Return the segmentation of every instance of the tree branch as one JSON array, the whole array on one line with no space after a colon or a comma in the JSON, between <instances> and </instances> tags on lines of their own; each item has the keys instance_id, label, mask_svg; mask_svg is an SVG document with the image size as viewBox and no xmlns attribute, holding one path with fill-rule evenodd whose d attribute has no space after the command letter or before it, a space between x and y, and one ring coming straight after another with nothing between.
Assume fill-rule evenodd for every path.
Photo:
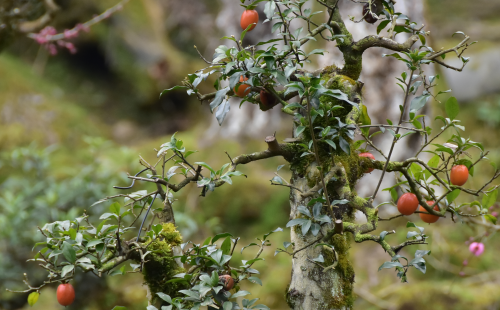
<instances>
[{"instance_id":1,"label":"tree branch","mask_svg":"<svg viewBox=\"0 0 500 310\"><path fill-rule=\"evenodd\" d=\"M352 49L358 52L363 52L369 48L374 47L380 47L389 49L396 52L409 51L410 49L419 39L418 35L414 35L409 38L403 43L399 43L391 39L375 35L369 35L358 41L353 44Z\"/></svg>"}]
</instances>

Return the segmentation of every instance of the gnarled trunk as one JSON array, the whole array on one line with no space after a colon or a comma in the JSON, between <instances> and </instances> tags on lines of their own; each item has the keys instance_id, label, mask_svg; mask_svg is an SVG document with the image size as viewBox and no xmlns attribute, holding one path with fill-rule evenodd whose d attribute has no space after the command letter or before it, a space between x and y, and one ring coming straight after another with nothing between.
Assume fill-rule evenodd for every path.
<instances>
[{"instance_id":1,"label":"gnarled trunk","mask_svg":"<svg viewBox=\"0 0 500 310\"><path fill-rule=\"evenodd\" d=\"M303 237L300 227L296 226L291 229L291 241L294 245L294 251L299 251L293 256L291 282L286 294L287 302L291 309L303 310L308 309L343 309L341 310L352 309L354 298L352 294L354 278L354 270L348 256L349 245L348 234L335 234L329 242L333 245L335 252L330 247L322 245L306 247L319 238L321 234L315 237L310 232ZM301 193L292 189L290 197L291 213L291 218L295 218L299 213L297 209L300 205L304 205ZM294 172L292 180L294 186L300 189L305 193L309 191L307 176L301 177ZM327 224L322 228L322 232L325 236L328 230L333 229L333 224ZM324 259L323 264L312 260L322 255ZM314 161L308 168L309 172L317 167Z\"/></svg>"},{"instance_id":2,"label":"gnarled trunk","mask_svg":"<svg viewBox=\"0 0 500 310\"><path fill-rule=\"evenodd\" d=\"M290 219L305 217L299 210L299 206L307 206L312 199L323 195L322 189L327 189L329 202L332 202L333 208L321 202L321 214L328 214L340 223L339 227L335 227L333 223L325 223L320 226L320 231L316 236L310 231L303 234L300 226L294 226L291 230L291 241L294 246L293 265L290 285L286 294L287 302L292 309L352 309L354 299L353 295L354 271L349 255L349 251L351 235L340 230L343 221L352 222L354 218L354 201L358 198L352 190L359 179L363 174L360 170L363 164L352 146L352 142L348 137L344 137L351 145L351 151L349 155L342 150L334 150L326 143L316 143L318 157L306 156L291 160L292 179L291 183L295 188L291 189L290 202L291 208ZM352 106L339 100L324 96L319 99L326 111L339 104L343 108L331 115L325 112L324 116L318 116L314 122L314 126L338 126L338 119L345 124L357 123L362 105L361 98L362 84L340 74L336 67L332 66L322 70L321 74L327 88L339 90L348 95L350 100L359 103L358 107ZM306 140L310 139L310 131L305 130L303 134ZM303 115L307 115L308 111L302 111ZM311 219L316 225L320 223ZM308 205L310 211L314 208Z\"/></svg>"}]
</instances>

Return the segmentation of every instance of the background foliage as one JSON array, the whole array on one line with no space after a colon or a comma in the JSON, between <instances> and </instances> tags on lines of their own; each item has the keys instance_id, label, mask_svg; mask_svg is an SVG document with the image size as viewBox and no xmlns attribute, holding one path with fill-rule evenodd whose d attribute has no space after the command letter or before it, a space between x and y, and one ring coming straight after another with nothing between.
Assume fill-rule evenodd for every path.
<instances>
[{"instance_id":1,"label":"background foliage","mask_svg":"<svg viewBox=\"0 0 500 310\"><path fill-rule=\"evenodd\" d=\"M99 214L106 205L88 208L94 201L116 191L110 186L128 183L125 172L134 173L139 169L136 154L140 153L148 160L154 147L167 141L173 132L178 131L187 148L205 151L203 160L216 167L228 161L223 151L234 155L260 149L263 142L244 137L234 140L217 140L207 134L210 124L208 107L199 105L181 92L173 92L159 100L157 95L163 89L177 84L187 74L202 65L192 45L196 44L202 52L220 43L214 15L224 1L186 1L182 9L171 1L158 2L130 1L124 10L75 40L79 53L72 55L64 50L52 58L31 39L17 41L0 55L0 228L0 287L16 288L26 271L36 283L37 271L24 261L32 255L30 246L40 237L33 228L46 222L73 218L87 208L91 214ZM418 248L432 250L432 255L427 257L428 269L426 276L412 270L411 283L402 285L390 271L376 272L386 258L381 248L367 244L353 249L356 277L357 309L416 309L433 305L431 309L499 309L500 272L495 259L500 253L497 235L485 236L483 231L463 226L450 228L452 222L425 227L432 244ZM225 231L248 239L285 225L288 219L288 190L268 185L276 166L285 163L279 159L271 159L240 170L249 175L245 182L236 179L232 187L224 187L203 199L198 196L198 189L193 188L177 195L176 218L183 236L200 241L203 235ZM448 46L448 33L464 29L479 43L470 48L472 59L498 67L498 57L488 56L500 43L497 33L499 6L493 1L472 2L468 1L429 0L426 9L432 31L438 34L436 45ZM498 163L500 158L498 109L500 100L500 88L489 88L488 72L478 69L484 82L473 89L449 72L442 72L441 90L452 88L464 91L460 115L473 140L484 142L485 148L492 150L488 158ZM109 276L105 284L90 275L76 281L77 300L69 309L109 309L116 304L137 308L144 307L145 295L140 276L132 274L121 278ZM265 286L260 291L253 289L254 294L273 309L287 309L283 296L290 271L290 261L286 255L273 256L274 251L268 248L264 254L268 264L259 266ZM58 14L55 25L62 30L84 21L115 3L109 0L62 5L65 14ZM0 307L11 309L26 307L26 297L0 291ZM471 257L466 244L471 236L482 238L487 250L480 258ZM34 309L57 308L55 294L45 289ZM288 240L287 233L276 233L271 238L276 245ZM480 165L470 182L485 183ZM199 24L212 25L202 36L199 32ZM288 137L291 133L282 128L277 136ZM387 207L383 215L395 214L395 208ZM445 108L434 102L435 112ZM161 8L162 16L155 15L155 8ZM250 118L260 113L256 106ZM397 234L398 241L403 241L406 236ZM271 133L263 132L255 135L263 137ZM164 12L179 12L180 17ZM409 219L418 223L418 215ZM407 219L400 219L402 226ZM233 130L223 126L221 130Z\"/></svg>"}]
</instances>

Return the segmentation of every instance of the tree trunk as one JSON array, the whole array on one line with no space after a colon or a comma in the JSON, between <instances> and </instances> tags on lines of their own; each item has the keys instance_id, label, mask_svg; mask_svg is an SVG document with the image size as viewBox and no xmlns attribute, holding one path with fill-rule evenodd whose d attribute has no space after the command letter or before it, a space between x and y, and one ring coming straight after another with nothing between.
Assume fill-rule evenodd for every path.
<instances>
[{"instance_id":1,"label":"tree trunk","mask_svg":"<svg viewBox=\"0 0 500 310\"><path fill-rule=\"evenodd\" d=\"M335 252L327 246L310 246L295 254L292 261L292 267L291 282L286 294L286 298L290 308L300 310L311 309L352 309L354 299L352 294L354 278L354 270L348 256L349 242L348 234L335 234L329 242L334 246ZM316 237L309 233L303 236L300 227L296 226L291 228L291 241L294 245L294 251L298 251L317 240L321 233ZM296 172L292 177L292 184L304 193L309 191L308 181L313 171L317 171L315 161L308 168L309 174L301 178ZM290 197L291 213L290 219L298 217L299 213L297 209L300 205L304 205L303 199L299 191L292 189ZM327 230L333 229L333 224L327 224L322 229L322 233L326 236ZM317 258L320 254L325 258L323 263L314 263L313 259ZM321 265L325 266L325 270Z\"/></svg>"}]
</instances>

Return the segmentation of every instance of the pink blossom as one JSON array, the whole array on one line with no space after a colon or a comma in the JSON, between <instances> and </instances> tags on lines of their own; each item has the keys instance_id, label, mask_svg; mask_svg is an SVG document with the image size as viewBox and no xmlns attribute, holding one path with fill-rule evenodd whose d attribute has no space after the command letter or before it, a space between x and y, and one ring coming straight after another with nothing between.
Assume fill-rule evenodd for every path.
<instances>
[{"instance_id":1,"label":"pink blossom","mask_svg":"<svg viewBox=\"0 0 500 310\"><path fill-rule=\"evenodd\" d=\"M65 46L69 51L71 54L75 54L77 51L76 47L73 44L69 42L68 41L65 45Z\"/></svg>"},{"instance_id":2,"label":"pink blossom","mask_svg":"<svg viewBox=\"0 0 500 310\"><path fill-rule=\"evenodd\" d=\"M491 215L495 217L498 217L498 212L492 212Z\"/></svg>"},{"instance_id":3,"label":"pink blossom","mask_svg":"<svg viewBox=\"0 0 500 310\"><path fill-rule=\"evenodd\" d=\"M78 31L73 29L69 30L70 29L66 29L65 31L64 29L64 36L66 39L75 38L73 37L78 37Z\"/></svg>"},{"instance_id":4,"label":"pink blossom","mask_svg":"<svg viewBox=\"0 0 500 310\"><path fill-rule=\"evenodd\" d=\"M466 260L463 261L463 266L467 266L468 265L468 261Z\"/></svg>"},{"instance_id":5,"label":"pink blossom","mask_svg":"<svg viewBox=\"0 0 500 310\"><path fill-rule=\"evenodd\" d=\"M36 42L40 44L44 44L48 42L47 38L45 37L47 36L44 36L37 34L35 37Z\"/></svg>"},{"instance_id":6,"label":"pink blossom","mask_svg":"<svg viewBox=\"0 0 500 310\"><path fill-rule=\"evenodd\" d=\"M472 242L469 247L469 251L476 256L480 256L484 251L484 244L480 242Z\"/></svg>"},{"instance_id":7,"label":"pink blossom","mask_svg":"<svg viewBox=\"0 0 500 310\"><path fill-rule=\"evenodd\" d=\"M465 272L461 271L460 273L459 271L459 276L462 277L466 276L465 275Z\"/></svg>"},{"instance_id":8,"label":"pink blossom","mask_svg":"<svg viewBox=\"0 0 500 310\"><path fill-rule=\"evenodd\" d=\"M53 56L57 54L57 48L55 44L47 44L46 47L48 50L50 54L51 55Z\"/></svg>"},{"instance_id":9,"label":"pink blossom","mask_svg":"<svg viewBox=\"0 0 500 310\"><path fill-rule=\"evenodd\" d=\"M55 28L51 26L47 26L40 31L40 35L48 36L52 35L56 35L57 33L56 29Z\"/></svg>"}]
</instances>

